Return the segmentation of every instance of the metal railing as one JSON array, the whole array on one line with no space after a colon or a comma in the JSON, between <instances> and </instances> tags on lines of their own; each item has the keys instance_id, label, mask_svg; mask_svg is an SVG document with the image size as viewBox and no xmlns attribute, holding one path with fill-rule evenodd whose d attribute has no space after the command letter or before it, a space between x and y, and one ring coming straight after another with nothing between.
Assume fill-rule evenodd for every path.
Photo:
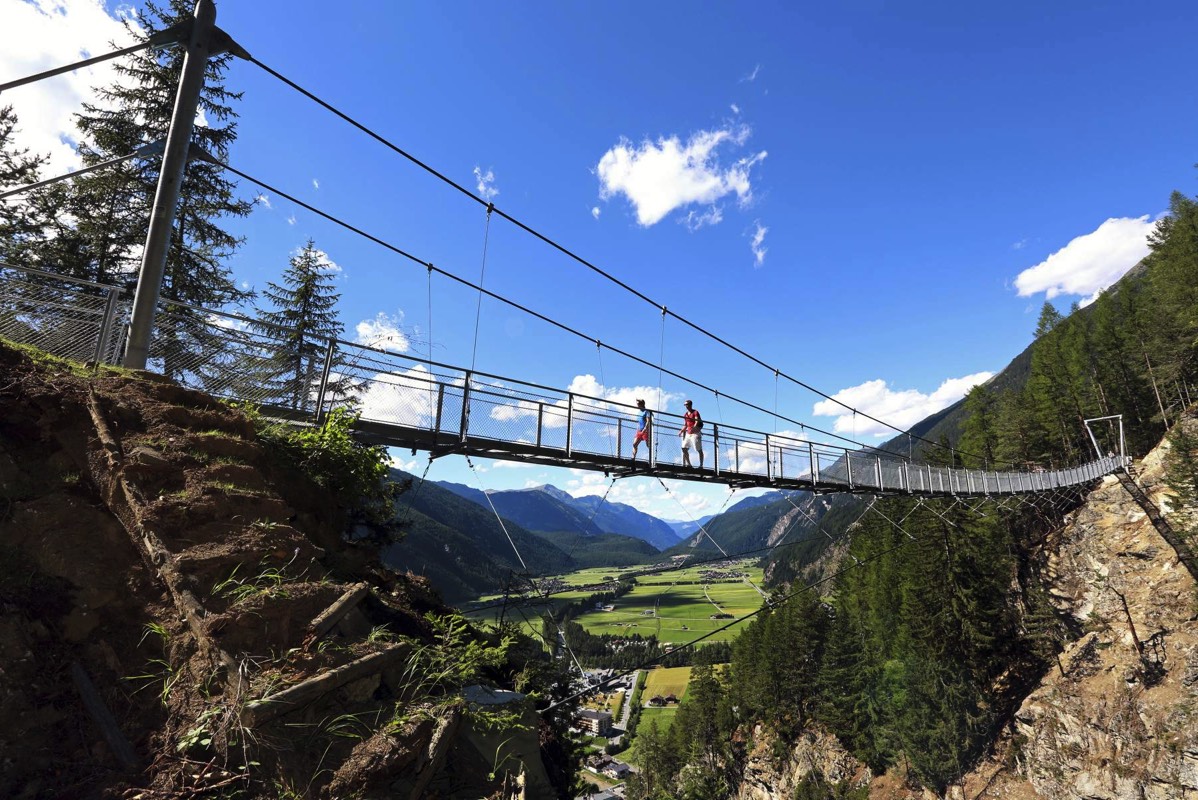
<instances>
[{"instance_id":1,"label":"metal railing","mask_svg":"<svg viewBox=\"0 0 1198 800\"><path fill-rule=\"evenodd\" d=\"M351 406L358 415L362 435L389 445L606 470L638 468L675 478L826 491L981 496L1033 493L1089 483L1121 467L1124 459L1110 455L1076 467L1046 471L999 471L938 467L868 450L854 450L784 434L771 434L732 425L707 422L699 435L704 455L702 470L697 453L690 455L695 467L683 466L680 414L654 412L649 445L632 461L639 409L622 403L458 367L338 339L309 339L245 316L161 300L148 367L215 396L253 403L279 416L298 421L318 421L335 406ZM120 288L0 264L0 335L70 359L118 364L129 318L130 294Z\"/></svg>"}]
</instances>

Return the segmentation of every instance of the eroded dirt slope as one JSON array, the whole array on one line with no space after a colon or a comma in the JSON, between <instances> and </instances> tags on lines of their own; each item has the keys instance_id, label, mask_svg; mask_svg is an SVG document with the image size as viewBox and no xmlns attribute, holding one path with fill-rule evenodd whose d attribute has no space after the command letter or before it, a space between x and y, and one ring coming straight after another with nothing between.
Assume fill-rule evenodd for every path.
<instances>
[{"instance_id":1,"label":"eroded dirt slope","mask_svg":"<svg viewBox=\"0 0 1198 800\"><path fill-rule=\"evenodd\" d=\"M491 774L498 752L479 753L480 740L459 707L421 715L414 669L433 635L425 612L447 612L423 582L380 570L371 554L342 543L337 499L270 459L245 416L205 395L147 375L90 372L0 345L0 797L447 797L481 796L517 786L516 775ZM527 721L533 747L510 759L532 797L553 793L536 753L536 715Z\"/></svg>"}]
</instances>

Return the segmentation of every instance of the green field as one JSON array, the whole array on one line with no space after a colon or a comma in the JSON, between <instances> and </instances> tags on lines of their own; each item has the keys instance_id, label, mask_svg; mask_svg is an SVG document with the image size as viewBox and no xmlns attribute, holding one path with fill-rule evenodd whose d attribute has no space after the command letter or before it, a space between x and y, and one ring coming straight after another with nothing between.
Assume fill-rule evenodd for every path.
<instances>
[{"instance_id":1,"label":"green field","mask_svg":"<svg viewBox=\"0 0 1198 800\"><path fill-rule=\"evenodd\" d=\"M614 611L588 610L575 620L592 634L628 634L653 635L662 643L680 643L689 641L728 624L730 619L710 619L713 614L724 613L736 618L757 610L764 601L761 595L742 578L704 578L710 567L701 566L670 572L638 576L634 590L614 601ZM551 597L547 604L553 609L596 593L604 578L615 578L639 568L590 568L544 580L557 580L558 585L588 587L579 591L564 591ZM540 635L539 617L545 606L522 609L530 623L509 608L506 618L517 622L533 637ZM462 613L473 621L496 623L502 608L496 607L471 612L467 606ZM748 579L758 586L763 582L762 570L748 561L737 563L735 570L748 573ZM705 641L730 641L736 639L746 620L716 634ZM488 606L503 600L502 595L490 595L470 605Z\"/></svg>"},{"instance_id":2,"label":"green field","mask_svg":"<svg viewBox=\"0 0 1198 800\"><path fill-rule=\"evenodd\" d=\"M659 667L648 671L642 695L642 703L646 704L650 698L659 695L664 698L672 693L679 700L683 699L690 677L692 667L666 668ZM647 706L645 711L651 710Z\"/></svg>"},{"instance_id":3,"label":"green field","mask_svg":"<svg viewBox=\"0 0 1198 800\"><path fill-rule=\"evenodd\" d=\"M589 611L575 620L591 633L655 635L662 643L682 643L729 624L730 619L711 619L712 614L725 613L739 618L759 608L764 600L756 589L741 580L701 583L698 574L688 575L692 570L641 577L632 591L615 601L613 611ZM729 641L735 639L746 621L711 636L707 641ZM755 569L756 584L760 585L760 570Z\"/></svg>"}]
</instances>

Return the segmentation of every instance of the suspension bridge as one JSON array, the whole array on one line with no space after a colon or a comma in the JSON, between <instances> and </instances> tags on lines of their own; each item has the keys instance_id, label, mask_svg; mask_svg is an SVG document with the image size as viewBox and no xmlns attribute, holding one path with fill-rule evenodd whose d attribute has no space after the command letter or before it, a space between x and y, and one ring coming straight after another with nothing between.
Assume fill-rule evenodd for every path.
<instances>
[{"instance_id":1,"label":"suspension bridge","mask_svg":"<svg viewBox=\"0 0 1198 800\"><path fill-rule=\"evenodd\" d=\"M287 333L246 316L161 300L156 317L156 335L149 350L149 367L218 397L256 404L268 414L299 423L319 423L334 407L350 407L358 416L356 427L364 440L385 446L427 451L434 456L456 454L599 471L620 476L643 475L748 487L870 494L904 494L931 497L994 497L1035 494L1088 484L1123 467L1126 459L1114 453L1068 468L1009 471L939 467L875 448L842 446L816 440L709 422L698 432L705 456L703 468L685 465L681 445L682 416L655 411L647 445L633 458L639 410L630 405L337 339L319 341L323 361L314 361L303 392L285 399L267 387L295 344L288 344ZM126 289L4 264L0 268L0 336L63 357L85 362L117 364L133 307Z\"/></svg>"},{"instance_id":2,"label":"suspension bridge","mask_svg":"<svg viewBox=\"0 0 1198 800\"><path fill-rule=\"evenodd\" d=\"M257 59L216 26L212 0L200 0L193 19L131 47L0 84L3 91L151 47L184 46L186 53L168 135L164 142L150 144L62 176L1 192L0 199L131 160L161 157L158 188L150 215L136 292L126 287L75 279L22 265L0 265L0 336L76 360L152 369L219 397L253 403L273 415L302 424L321 422L333 407L354 408L360 437L374 443L429 452L433 457L456 454L604 472L616 476L641 475L748 487L931 497L991 497L1032 495L1087 485L1125 466L1124 449L1102 451L1095 440L1096 459L1063 468L967 469L923 463L914 457L853 441L768 410L615 347L558 320L471 281L191 146L195 111L203 87L205 63L213 53L227 52L248 62L486 209L487 231L495 215L660 312L663 326L668 318L786 380L852 412L935 448L940 447L841 402L677 313L451 179L358 120ZM485 296L638 363L788 424L787 432L768 432L711 421L698 433L705 456L700 467L690 466L681 445L682 416L654 409L646 449L636 452L639 410L608 397L596 397L442 362L337 339L305 343L320 348L324 361L307 355L302 390L283 397L268 388L288 356L289 334L244 315L196 307L159 296L184 167L197 158L271 192L427 270L430 284L435 274L477 291L480 301Z\"/></svg>"}]
</instances>

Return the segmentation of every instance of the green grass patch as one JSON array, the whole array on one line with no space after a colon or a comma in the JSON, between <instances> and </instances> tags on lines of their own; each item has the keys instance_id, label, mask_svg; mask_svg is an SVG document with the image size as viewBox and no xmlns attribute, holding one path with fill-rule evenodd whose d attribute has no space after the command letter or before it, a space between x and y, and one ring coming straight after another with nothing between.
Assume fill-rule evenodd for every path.
<instances>
[{"instance_id":1,"label":"green grass patch","mask_svg":"<svg viewBox=\"0 0 1198 800\"><path fill-rule=\"evenodd\" d=\"M647 703L650 698L659 695L663 698L670 694L681 700L685 694L691 672L691 667L667 668L658 667L648 671L642 696L642 702ZM643 713L651 711L651 707L646 706ZM641 726L645 724L646 718L642 716Z\"/></svg>"}]
</instances>

